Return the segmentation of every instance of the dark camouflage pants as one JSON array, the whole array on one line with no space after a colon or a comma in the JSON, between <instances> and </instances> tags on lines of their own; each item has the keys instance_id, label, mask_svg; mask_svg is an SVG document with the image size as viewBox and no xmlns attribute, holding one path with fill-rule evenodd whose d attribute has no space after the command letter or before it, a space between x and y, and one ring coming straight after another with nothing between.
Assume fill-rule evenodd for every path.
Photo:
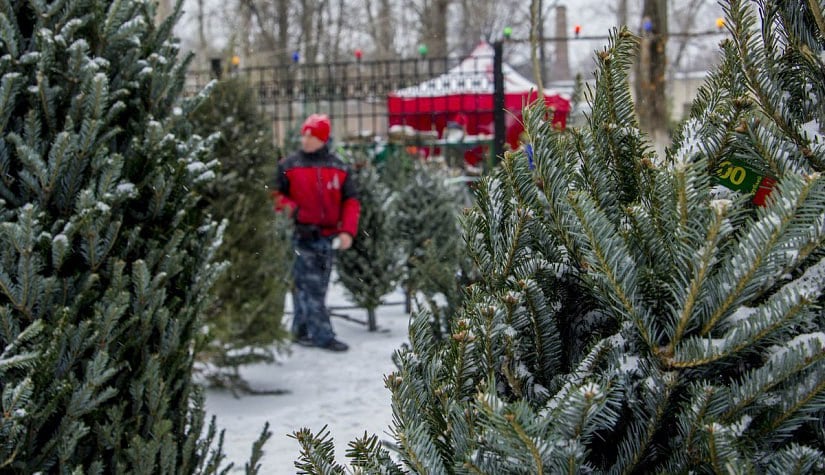
<instances>
[{"instance_id":1,"label":"dark camouflage pants","mask_svg":"<svg viewBox=\"0 0 825 475\"><path fill-rule=\"evenodd\" d=\"M331 245L331 238L300 240L296 239L293 243L296 254L293 270L294 289L293 298L294 314L292 326L292 332L297 337L307 336L316 345L323 345L329 342L335 335L331 325L329 313L325 304L326 297L333 261L333 251Z\"/></svg>"}]
</instances>

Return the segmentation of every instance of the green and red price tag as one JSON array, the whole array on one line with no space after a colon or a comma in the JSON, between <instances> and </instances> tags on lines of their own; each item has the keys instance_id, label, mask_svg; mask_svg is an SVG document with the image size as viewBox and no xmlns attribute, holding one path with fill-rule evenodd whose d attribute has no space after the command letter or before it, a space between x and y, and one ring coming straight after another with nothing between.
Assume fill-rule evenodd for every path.
<instances>
[{"instance_id":1,"label":"green and red price tag","mask_svg":"<svg viewBox=\"0 0 825 475\"><path fill-rule=\"evenodd\" d=\"M776 183L776 179L758 172L743 162L735 159L728 159L720 163L719 168L715 177L720 184L732 190L741 192L754 194L753 203L759 206L764 206L768 197Z\"/></svg>"}]
</instances>

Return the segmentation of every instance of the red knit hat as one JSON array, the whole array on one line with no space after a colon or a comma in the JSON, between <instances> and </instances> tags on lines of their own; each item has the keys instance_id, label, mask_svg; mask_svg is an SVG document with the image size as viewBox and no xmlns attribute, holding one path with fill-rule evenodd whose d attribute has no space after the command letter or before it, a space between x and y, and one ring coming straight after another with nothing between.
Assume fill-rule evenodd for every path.
<instances>
[{"instance_id":1,"label":"red knit hat","mask_svg":"<svg viewBox=\"0 0 825 475\"><path fill-rule=\"evenodd\" d=\"M311 114L304 122L301 129L301 135L305 135L308 131L313 136L319 139L323 142L325 142L329 139L330 131L330 121L328 116L323 114Z\"/></svg>"}]
</instances>

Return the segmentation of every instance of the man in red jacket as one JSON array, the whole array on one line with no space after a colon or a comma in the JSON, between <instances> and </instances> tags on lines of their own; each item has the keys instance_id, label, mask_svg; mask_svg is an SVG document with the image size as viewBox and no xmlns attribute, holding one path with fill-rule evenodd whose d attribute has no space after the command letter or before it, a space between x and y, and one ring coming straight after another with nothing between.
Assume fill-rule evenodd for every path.
<instances>
[{"instance_id":1,"label":"man in red jacket","mask_svg":"<svg viewBox=\"0 0 825 475\"><path fill-rule=\"evenodd\" d=\"M360 209L356 186L348 166L328 150L327 143L330 133L330 121L326 115L313 114L306 119L301 128L301 149L278 163L274 196L276 210L288 210L296 221L293 241L296 257L293 269L294 289L294 313L292 332L296 342L333 351L346 351L348 346L335 338L325 301L333 260L334 248L345 250L351 247L353 239L357 232Z\"/></svg>"}]
</instances>

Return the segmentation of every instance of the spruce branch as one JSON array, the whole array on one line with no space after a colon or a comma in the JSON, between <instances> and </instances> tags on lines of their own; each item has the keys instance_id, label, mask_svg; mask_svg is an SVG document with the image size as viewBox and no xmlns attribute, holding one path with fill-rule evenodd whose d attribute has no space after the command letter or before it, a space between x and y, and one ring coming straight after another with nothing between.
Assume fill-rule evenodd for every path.
<instances>
[{"instance_id":1,"label":"spruce branch","mask_svg":"<svg viewBox=\"0 0 825 475\"><path fill-rule=\"evenodd\" d=\"M746 232L738 243L734 253L742 258L742 262L729 266L723 270L718 279L718 287L725 293L713 296L711 310L700 332L701 337L707 336L730 310L733 305L748 299L755 285L754 278L761 273L774 273L778 271L767 266L769 256L776 250L776 246L782 241L789 226L795 219L795 213L805 207L809 194L817 188L819 179L816 174L805 179L791 176L778 185L776 192L783 199L775 199L767 208L761 208L758 213L759 219L749 226Z\"/></svg>"},{"instance_id":2,"label":"spruce branch","mask_svg":"<svg viewBox=\"0 0 825 475\"><path fill-rule=\"evenodd\" d=\"M700 442L700 434L707 418L713 415L715 411L714 405L718 405L715 400L719 390L711 385L705 385L693 384L690 389L690 399L684 403L684 408L681 412L678 421L681 438L684 448L680 450L674 450L670 462L672 467L685 467L688 463L695 464L700 462L699 450L697 446ZM683 454L687 457L681 460Z\"/></svg>"},{"instance_id":3,"label":"spruce branch","mask_svg":"<svg viewBox=\"0 0 825 475\"><path fill-rule=\"evenodd\" d=\"M803 383L789 391L784 392L781 401L779 414L773 418L759 431L759 435L764 437L772 434L774 439L786 439L793 436L793 431L799 427L803 422L814 420L821 416L825 403L825 379L821 368L809 382Z\"/></svg>"},{"instance_id":4,"label":"spruce branch","mask_svg":"<svg viewBox=\"0 0 825 475\"><path fill-rule=\"evenodd\" d=\"M634 415L629 427L619 445L619 456L611 468L610 473L627 475L639 469L648 453L648 449L653 442L655 433L660 429L666 414L666 410L671 403L671 398L680 380L674 372L662 373L650 367L650 380L645 382L639 387L640 397L630 405L630 409Z\"/></svg>"},{"instance_id":5,"label":"spruce branch","mask_svg":"<svg viewBox=\"0 0 825 475\"><path fill-rule=\"evenodd\" d=\"M512 429L517 435L519 439L530 454L532 458L533 464L532 466L536 469L536 474L541 475L544 473L543 468L543 461L538 448L530 437L525 432L521 425L516 421L515 416L509 414L504 417L510 424Z\"/></svg>"},{"instance_id":6,"label":"spruce branch","mask_svg":"<svg viewBox=\"0 0 825 475\"><path fill-rule=\"evenodd\" d=\"M257 475L261 467L260 460L264 453L263 448L264 444L271 438L272 432L269 430L270 426L268 420L264 425L264 426L259 437L252 446L252 451L250 459L245 465L245 473L248 475Z\"/></svg>"},{"instance_id":7,"label":"spruce branch","mask_svg":"<svg viewBox=\"0 0 825 475\"><path fill-rule=\"evenodd\" d=\"M711 266L715 263L721 230L724 222L724 216L720 209L713 213L713 221L707 232L707 236L698 256L698 265L695 265L688 289L681 304L681 308L673 334L667 347L664 351L665 357L671 357L681 341L682 337L693 317L693 311L700 298L700 293L706 282L707 277L711 270ZM683 225L688 223L685 218Z\"/></svg>"},{"instance_id":8,"label":"spruce branch","mask_svg":"<svg viewBox=\"0 0 825 475\"><path fill-rule=\"evenodd\" d=\"M765 307L749 321L734 327L721 338L716 340L697 336L689 338L681 345L677 347L673 358L666 361L669 368L678 369L696 368L731 357L747 350L773 335L796 323L801 323L807 315L804 311L810 306L811 302L803 298L796 301L784 302L775 300Z\"/></svg>"},{"instance_id":9,"label":"spruce branch","mask_svg":"<svg viewBox=\"0 0 825 475\"><path fill-rule=\"evenodd\" d=\"M768 63L771 51L759 44L760 37L765 42L773 42L775 33L770 30L770 23L774 20L768 14L770 10L764 9L763 29L768 30L760 36L754 34L753 27L755 20L748 7L742 4L740 0L731 0L725 7L726 13L732 24L730 28L733 35L733 40L738 50L738 56L742 63L742 70L746 77L748 87L755 97L758 105L766 116L776 124L790 140L794 142L799 152L808 146L808 142L800 133L798 128L793 125L785 113L779 98L781 91L776 90L773 86L774 82L769 80L767 76L773 74L773 70Z\"/></svg>"},{"instance_id":10,"label":"spruce branch","mask_svg":"<svg viewBox=\"0 0 825 475\"><path fill-rule=\"evenodd\" d=\"M365 431L363 436L349 443L349 447L347 451L347 457L351 459L353 467L359 469L361 473L368 474L379 473L389 475L402 475L405 473L399 465L393 462L388 451L383 448L376 435L369 436Z\"/></svg>"},{"instance_id":11,"label":"spruce branch","mask_svg":"<svg viewBox=\"0 0 825 475\"><path fill-rule=\"evenodd\" d=\"M791 384L802 375L821 364L825 357L825 344L814 339L806 340L795 339L777 348L777 352L762 366L742 375L738 380L732 382L727 390L729 400L724 408L724 412L719 415L721 422L730 423L744 413L761 398L768 394L772 394L784 385Z\"/></svg>"},{"instance_id":12,"label":"spruce branch","mask_svg":"<svg viewBox=\"0 0 825 475\"><path fill-rule=\"evenodd\" d=\"M635 323L641 337L651 351L659 351L646 321L646 312L637 298L636 277L634 269L626 264L633 261L620 237L616 236L615 230L604 214L597 208L582 194L573 194L570 198L571 207L581 223L584 241L589 251L586 255L588 260L587 264L595 271L594 278L602 281L609 292L607 298L617 303L616 310Z\"/></svg>"},{"instance_id":13,"label":"spruce branch","mask_svg":"<svg viewBox=\"0 0 825 475\"><path fill-rule=\"evenodd\" d=\"M7 131L7 125L13 111L13 106L18 95L23 86L22 75L16 72L10 72L3 75L0 81L0 128ZM7 21L4 15L2 20L0 20L0 33L3 29L3 20ZM9 45L5 38L2 40L4 45Z\"/></svg>"},{"instance_id":14,"label":"spruce branch","mask_svg":"<svg viewBox=\"0 0 825 475\"><path fill-rule=\"evenodd\" d=\"M793 443L788 447L777 451L769 455L768 473L779 474L801 474L815 473L824 469L823 459L825 459L825 455L821 450L803 445Z\"/></svg>"},{"instance_id":15,"label":"spruce branch","mask_svg":"<svg viewBox=\"0 0 825 475\"><path fill-rule=\"evenodd\" d=\"M707 444L709 451L709 461L715 473L748 473L753 472L753 466L744 459L736 448L736 437L730 428L715 423L704 426Z\"/></svg>"},{"instance_id":16,"label":"spruce branch","mask_svg":"<svg viewBox=\"0 0 825 475\"><path fill-rule=\"evenodd\" d=\"M4 0L2 6L2 14L0 14L0 39L12 57L16 58L20 56L20 52L22 39L18 27L12 20L14 17L14 11L8 0Z\"/></svg>"},{"instance_id":17,"label":"spruce branch","mask_svg":"<svg viewBox=\"0 0 825 475\"><path fill-rule=\"evenodd\" d=\"M807 5L812 15L819 30L820 39L825 40L825 20L825 15L823 15L823 11L818 1L816 0L807 0Z\"/></svg>"}]
</instances>

